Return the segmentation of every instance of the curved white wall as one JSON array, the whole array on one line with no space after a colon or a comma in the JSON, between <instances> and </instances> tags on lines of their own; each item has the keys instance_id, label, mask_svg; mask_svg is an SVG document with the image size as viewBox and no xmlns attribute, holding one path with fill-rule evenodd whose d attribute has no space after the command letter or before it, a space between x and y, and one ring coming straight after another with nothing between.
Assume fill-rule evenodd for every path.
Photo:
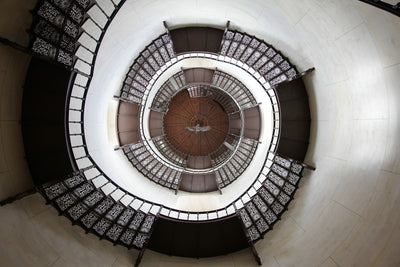
<instances>
[{"instance_id":1,"label":"curved white wall","mask_svg":"<svg viewBox=\"0 0 400 267\"><path fill-rule=\"evenodd\" d=\"M195 23L222 25L229 19L233 28L251 33L273 44L285 54L302 70L312 66L316 67L315 73L306 78L312 113L312 135L306 162L316 165L317 171L306 172L294 199L279 223L256 245L265 266L398 266L400 262L400 142L398 137L400 133L400 18L353 0L314 0L298 1L294 0L224 1L161 1L128 1L121 12L131 21L131 25L120 30L131 39L124 43L114 39L116 57L126 49L132 48L131 60L149 38L144 32L157 36L162 29L161 21L165 20L172 25ZM84 236L80 228L69 226L65 218L55 217L56 212L44 206L37 195L0 209L0 261L13 265L20 263L31 265L69 264L74 265L100 265L127 264L133 261L123 248L113 247L106 242L98 242L92 235ZM183 266L212 264L216 265L243 266L255 265L250 252L246 250L226 256L201 260L170 257L147 251L143 259L142 266ZM124 74L131 62L127 62L120 72Z\"/></svg>"}]
</instances>

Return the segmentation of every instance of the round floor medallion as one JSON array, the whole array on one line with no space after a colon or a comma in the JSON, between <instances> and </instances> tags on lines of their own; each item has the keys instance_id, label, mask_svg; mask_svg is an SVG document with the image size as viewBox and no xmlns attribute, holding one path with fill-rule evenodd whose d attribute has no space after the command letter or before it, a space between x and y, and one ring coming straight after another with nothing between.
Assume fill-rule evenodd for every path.
<instances>
[{"instance_id":1,"label":"round floor medallion","mask_svg":"<svg viewBox=\"0 0 400 267\"><path fill-rule=\"evenodd\" d=\"M208 97L191 97L187 90L183 90L174 97L170 102L168 111L165 116L164 121L164 127L166 135L175 148L186 154L200 156L204 156L209 154L221 146L225 139L228 132L229 125L228 116L220 104Z\"/></svg>"}]
</instances>

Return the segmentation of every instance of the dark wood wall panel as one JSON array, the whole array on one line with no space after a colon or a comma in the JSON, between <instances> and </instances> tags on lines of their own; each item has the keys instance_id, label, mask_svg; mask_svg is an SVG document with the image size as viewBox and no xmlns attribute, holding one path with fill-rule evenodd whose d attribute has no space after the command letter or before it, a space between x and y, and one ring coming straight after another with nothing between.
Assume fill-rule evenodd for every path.
<instances>
[{"instance_id":1,"label":"dark wood wall panel","mask_svg":"<svg viewBox=\"0 0 400 267\"><path fill-rule=\"evenodd\" d=\"M206 51L216 53L219 51L222 39L223 34L223 30L207 27L186 27L184 28L175 29L170 31L174 47L175 52L179 54L180 53L198 51Z\"/></svg>"},{"instance_id":2,"label":"dark wood wall panel","mask_svg":"<svg viewBox=\"0 0 400 267\"><path fill-rule=\"evenodd\" d=\"M199 174L184 174L180 177L182 178L179 190L180 190L188 192L199 193L210 192L218 190L218 186L217 186L215 174L205 174L207 175Z\"/></svg>"},{"instance_id":3,"label":"dark wood wall panel","mask_svg":"<svg viewBox=\"0 0 400 267\"><path fill-rule=\"evenodd\" d=\"M151 137L155 137L160 136L163 134L163 114L159 112L153 111L151 111L150 114L149 125L150 133Z\"/></svg>"},{"instance_id":4,"label":"dark wood wall panel","mask_svg":"<svg viewBox=\"0 0 400 267\"><path fill-rule=\"evenodd\" d=\"M139 114L140 108L139 104L120 101L118 109L117 124L118 134L120 145L125 145L135 143L140 140L139 129Z\"/></svg>"},{"instance_id":5,"label":"dark wood wall panel","mask_svg":"<svg viewBox=\"0 0 400 267\"><path fill-rule=\"evenodd\" d=\"M248 243L243 230L241 223L237 217L233 217L220 221L198 222L190 223L173 221L160 217L156 224L148 247L153 250L163 253L171 255L187 257L209 257L221 255L234 252L248 247Z\"/></svg>"},{"instance_id":6,"label":"dark wood wall panel","mask_svg":"<svg viewBox=\"0 0 400 267\"><path fill-rule=\"evenodd\" d=\"M73 172L74 168L69 157L64 126L64 116L65 104L71 72L60 66L34 57L31 61L28 69L24 86L24 92L22 106L22 128L25 151L27 162L35 185L40 185L65 176Z\"/></svg>"},{"instance_id":7,"label":"dark wood wall panel","mask_svg":"<svg viewBox=\"0 0 400 267\"><path fill-rule=\"evenodd\" d=\"M261 125L261 117L259 107L257 106L243 111L244 119L244 136L255 140L259 140Z\"/></svg>"},{"instance_id":8,"label":"dark wood wall panel","mask_svg":"<svg viewBox=\"0 0 400 267\"><path fill-rule=\"evenodd\" d=\"M183 70L185 76L185 80L187 84L194 83L204 83L211 84L212 82L214 71L215 70L203 68L192 68L194 69L189 69Z\"/></svg>"},{"instance_id":9,"label":"dark wood wall panel","mask_svg":"<svg viewBox=\"0 0 400 267\"><path fill-rule=\"evenodd\" d=\"M195 156L189 155L187 162L187 167L197 169L202 169L211 167L211 160L209 156L208 155L204 156Z\"/></svg>"},{"instance_id":10,"label":"dark wood wall panel","mask_svg":"<svg viewBox=\"0 0 400 267\"><path fill-rule=\"evenodd\" d=\"M310 133L310 127L311 119L307 92L302 79L300 78L295 80L278 85L276 89L278 94L281 110L281 119L282 121L280 142L278 148L278 153L285 156L301 161L303 162L308 148Z\"/></svg>"}]
</instances>

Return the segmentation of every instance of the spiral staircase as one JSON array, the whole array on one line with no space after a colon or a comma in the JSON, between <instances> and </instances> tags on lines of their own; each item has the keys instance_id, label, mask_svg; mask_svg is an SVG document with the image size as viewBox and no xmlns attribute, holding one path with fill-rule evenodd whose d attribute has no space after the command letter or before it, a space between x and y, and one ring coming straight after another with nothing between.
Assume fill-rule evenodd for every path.
<instances>
[{"instance_id":1,"label":"spiral staircase","mask_svg":"<svg viewBox=\"0 0 400 267\"><path fill-rule=\"evenodd\" d=\"M256 37L230 28L229 21L224 29L209 27L177 27L173 29L164 21L165 32L149 43L133 62L121 86L120 95L114 97L118 102L116 130L119 144L115 150L124 154L127 160L150 181L176 194L182 191L197 193L218 192L222 194L244 173L259 148L263 123L259 105L271 105L272 133L262 167L250 186L227 206L214 210L193 212L176 209L132 194L107 175L91 156L86 142L84 112L99 47L108 27L125 1L61 0L41 0L33 12L34 19L30 31L31 40L30 47L34 55L27 74L24 90L22 125L27 160L37 189L58 212L86 231L115 244L138 250L137 266L147 247L166 254L190 257L206 257L220 255L250 247L257 263L262 264L254 246L279 220L293 198L304 168L315 169L303 162L308 146L311 120L306 89L302 80L313 68L300 73L280 51ZM215 146L205 144L208 133L186 132L188 142L199 136L199 149L184 150L184 140L177 145L177 141L169 131L167 115L180 94L188 101L216 102L227 115L227 129ZM190 58L200 58L233 65L252 76L265 91L265 99L259 101L239 78L218 69L198 67L182 69L169 77L158 89L155 84L171 65ZM176 136L183 136L185 132L176 132ZM178 110L187 104L177 104ZM190 114L201 112L188 110Z\"/></svg>"}]
</instances>

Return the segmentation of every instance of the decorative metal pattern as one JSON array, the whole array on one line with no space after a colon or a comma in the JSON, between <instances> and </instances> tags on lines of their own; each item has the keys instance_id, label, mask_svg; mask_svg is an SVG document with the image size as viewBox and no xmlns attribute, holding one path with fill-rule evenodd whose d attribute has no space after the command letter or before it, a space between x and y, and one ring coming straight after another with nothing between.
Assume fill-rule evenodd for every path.
<instances>
[{"instance_id":1,"label":"decorative metal pattern","mask_svg":"<svg viewBox=\"0 0 400 267\"><path fill-rule=\"evenodd\" d=\"M250 215L253 221L257 221L260 217L260 215L256 208L252 202L250 202L246 205L246 209Z\"/></svg>"},{"instance_id":2,"label":"decorative metal pattern","mask_svg":"<svg viewBox=\"0 0 400 267\"><path fill-rule=\"evenodd\" d=\"M55 200L56 203L59 208L63 211L70 207L71 205L75 203L76 199L71 195L73 194L68 194L64 195Z\"/></svg>"},{"instance_id":3,"label":"decorative metal pattern","mask_svg":"<svg viewBox=\"0 0 400 267\"><path fill-rule=\"evenodd\" d=\"M138 233L133 241L133 245L134 245L139 248L142 248L147 240L149 236L147 235L143 235L145 234Z\"/></svg>"},{"instance_id":4,"label":"decorative metal pattern","mask_svg":"<svg viewBox=\"0 0 400 267\"><path fill-rule=\"evenodd\" d=\"M285 181L279 176L272 172L271 171L268 175L269 180L275 183L275 185L280 186L278 187L282 187L283 186Z\"/></svg>"},{"instance_id":5,"label":"decorative metal pattern","mask_svg":"<svg viewBox=\"0 0 400 267\"><path fill-rule=\"evenodd\" d=\"M86 181L86 180L83 176L79 175L74 175L76 176L73 176L64 180L64 184L69 188L72 188Z\"/></svg>"},{"instance_id":6,"label":"decorative metal pattern","mask_svg":"<svg viewBox=\"0 0 400 267\"><path fill-rule=\"evenodd\" d=\"M271 166L271 170L280 176L284 178L286 178L288 175L289 171L285 169L282 166L281 168L278 164L274 164Z\"/></svg>"},{"instance_id":7,"label":"decorative metal pattern","mask_svg":"<svg viewBox=\"0 0 400 267\"><path fill-rule=\"evenodd\" d=\"M252 104L256 104L257 103L254 97L251 93L246 86L237 79L230 75L220 71L215 71L213 77L212 84L216 86L221 88L232 96L239 104L242 108Z\"/></svg>"},{"instance_id":8,"label":"decorative metal pattern","mask_svg":"<svg viewBox=\"0 0 400 267\"><path fill-rule=\"evenodd\" d=\"M56 55L57 51L57 50L54 46L40 38L36 38L32 46L32 50L37 53L44 56L54 59Z\"/></svg>"},{"instance_id":9,"label":"decorative metal pattern","mask_svg":"<svg viewBox=\"0 0 400 267\"><path fill-rule=\"evenodd\" d=\"M93 228L96 232L102 236L107 230L111 225L111 222L103 218L101 220L96 223L93 227Z\"/></svg>"},{"instance_id":10,"label":"decorative metal pattern","mask_svg":"<svg viewBox=\"0 0 400 267\"><path fill-rule=\"evenodd\" d=\"M268 180L267 179L264 185L264 187L268 189L268 191L274 195L276 197L278 195L280 191L278 187L272 182Z\"/></svg>"},{"instance_id":11,"label":"decorative metal pattern","mask_svg":"<svg viewBox=\"0 0 400 267\"><path fill-rule=\"evenodd\" d=\"M260 188L255 196L238 213L247 231L247 235L250 240L255 241L267 232L278 219L285 210L289 202L293 197L296 188L295 186L299 181L303 167L299 164L279 156L276 156L270 172L268 173L263 187ZM297 174L293 171L300 172ZM278 175L274 172L281 173ZM294 164L296 167L292 168ZM257 235L258 232L261 235Z\"/></svg>"},{"instance_id":12,"label":"decorative metal pattern","mask_svg":"<svg viewBox=\"0 0 400 267\"><path fill-rule=\"evenodd\" d=\"M145 89L149 83L151 79L159 69L175 55L172 48L171 41L168 35L166 34L161 36L152 42L146 49L142 51L140 55L131 67L125 79L123 88L121 93L121 97L134 102L141 103L141 98Z\"/></svg>"},{"instance_id":13,"label":"decorative metal pattern","mask_svg":"<svg viewBox=\"0 0 400 267\"><path fill-rule=\"evenodd\" d=\"M298 185L297 184L300 178L300 176L294 173L290 172L288 177L288 181L294 185Z\"/></svg>"},{"instance_id":14,"label":"decorative metal pattern","mask_svg":"<svg viewBox=\"0 0 400 267\"><path fill-rule=\"evenodd\" d=\"M124 153L130 161L134 167L144 174L148 178L153 181L164 186L172 189L176 189L178 184L180 180L181 172L177 172L172 170L171 168L164 165L160 169L159 162L146 148L143 143L139 142L128 147L123 148ZM160 142L157 138L154 143ZM153 169L159 170L158 172ZM181 163L184 164L184 162Z\"/></svg>"},{"instance_id":15,"label":"decorative metal pattern","mask_svg":"<svg viewBox=\"0 0 400 267\"><path fill-rule=\"evenodd\" d=\"M126 226L130 220L134 215L135 213L133 209L125 209L121 215L118 219L117 223L123 226Z\"/></svg>"},{"instance_id":16,"label":"decorative metal pattern","mask_svg":"<svg viewBox=\"0 0 400 267\"><path fill-rule=\"evenodd\" d=\"M112 220L116 219L119 214L124 210L124 206L123 206L119 204L115 204L107 213L105 217L111 220Z\"/></svg>"},{"instance_id":17,"label":"decorative metal pattern","mask_svg":"<svg viewBox=\"0 0 400 267\"><path fill-rule=\"evenodd\" d=\"M220 54L225 56L232 57L246 64L256 70L273 86L287 79L294 77L297 73L295 67L290 64L289 61L268 44L244 33L228 30L222 42Z\"/></svg>"},{"instance_id":18,"label":"decorative metal pattern","mask_svg":"<svg viewBox=\"0 0 400 267\"><path fill-rule=\"evenodd\" d=\"M81 220L85 227L86 226L87 228L91 228L95 222L99 219L99 217L96 213L92 212L88 213L87 215L83 216Z\"/></svg>"},{"instance_id":19,"label":"decorative metal pattern","mask_svg":"<svg viewBox=\"0 0 400 267\"><path fill-rule=\"evenodd\" d=\"M76 220L80 218L87 210L87 207L84 205L80 203L79 203L75 205L68 210L68 214L72 217L72 219Z\"/></svg>"},{"instance_id":20,"label":"decorative metal pattern","mask_svg":"<svg viewBox=\"0 0 400 267\"><path fill-rule=\"evenodd\" d=\"M67 189L62 183L58 183L56 184L55 184L46 188L44 190L47 197L51 200L59 196L68 190Z\"/></svg>"},{"instance_id":21,"label":"decorative metal pattern","mask_svg":"<svg viewBox=\"0 0 400 267\"><path fill-rule=\"evenodd\" d=\"M43 194L48 198L75 223L80 225L88 231L90 231L102 237L106 237L113 242L120 242L130 247L132 243L138 248L142 248L147 241L154 225L156 216L138 211L115 202L110 196L106 196L100 189L95 189L91 182L86 180L82 181L82 175L76 175L76 176L68 178L56 184L43 187Z\"/></svg>"},{"instance_id":22,"label":"decorative metal pattern","mask_svg":"<svg viewBox=\"0 0 400 267\"><path fill-rule=\"evenodd\" d=\"M136 232L131 230L127 229L122 235L120 238L120 239L124 244L129 245L131 244Z\"/></svg>"},{"instance_id":23,"label":"decorative metal pattern","mask_svg":"<svg viewBox=\"0 0 400 267\"><path fill-rule=\"evenodd\" d=\"M242 208L239 212L240 217L243 223L246 228L250 227L252 224L252 222L249 216L245 210L243 209Z\"/></svg>"},{"instance_id":24,"label":"decorative metal pattern","mask_svg":"<svg viewBox=\"0 0 400 267\"><path fill-rule=\"evenodd\" d=\"M100 214L104 214L114 203L114 201L108 198L106 199L104 199L95 209L96 212Z\"/></svg>"},{"instance_id":25,"label":"decorative metal pattern","mask_svg":"<svg viewBox=\"0 0 400 267\"><path fill-rule=\"evenodd\" d=\"M293 163L291 167L291 170L293 173L300 174L303 169L303 168L300 164L294 163Z\"/></svg>"},{"instance_id":26,"label":"decorative metal pattern","mask_svg":"<svg viewBox=\"0 0 400 267\"><path fill-rule=\"evenodd\" d=\"M268 205L271 205L273 202L275 198L267 191L270 191L264 188L261 188L259 191L259 195L263 198L266 203L268 203Z\"/></svg>"},{"instance_id":27,"label":"decorative metal pattern","mask_svg":"<svg viewBox=\"0 0 400 267\"><path fill-rule=\"evenodd\" d=\"M253 199L253 201L257 207L260 211L261 212L265 212L268 208L266 204L264 202L259 195L256 195ZM271 199L273 199L272 197Z\"/></svg>"},{"instance_id":28,"label":"decorative metal pattern","mask_svg":"<svg viewBox=\"0 0 400 267\"><path fill-rule=\"evenodd\" d=\"M84 200L84 203L89 206L91 207L98 203L99 201L103 199L104 195L98 191L96 191L86 197Z\"/></svg>"},{"instance_id":29,"label":"decorative metal pattern","mask_svg":"<svg viewBox=\"0 0 400 267\"><path fill-rule=\"evenodd\" d=\"M138 247L143 247L149 235L138 233L130 229L138 229L143 232L150 232L155 218L115 203L111 198L93 186L90 182L83 185L74 181L65 181L57 188L44 188L44 192L49 199L74 220L79 220L88 228L115 241L120 237L121 241L128 245L132 244ZM94 1L86 0L43 0L37 10L37 14L40 18L31 30L36 36L32 43L32 48L35 52L60 62L71 67L75 61L72 52L76 47L78 34L82 31L81 24L87 15L86 11ZM288 171L288 175L284 175L277 180L277 176L267 176L266 181L254 198L249 203L245 203L243 211L249 222L248 236L253 240L257 240L278 218L293 195L301 175L302 165L292 163L290 170L280 162L275 162L274 166L278 172L284 169ZM295 76L297 72L293 66L279 53L262 41L243 33L228 31L223 41L221 54L229 54L257 71L273 85ZM146 89L154 74L158 72L165 63L175 56L169 35L165 34L156 40L143 51L128 73L120 96L141 103ZM159 166L150 156L143 151L137 154L128 149L127 155L137 163L143 162L146 166L138 166L145 173L151 173L164 184L175 188L179 181L179 172ZM246 161L245 155L254 150L250 145L246 144L246 151L234 158L227 168L218 175L220 181L227 183L232 181L234 173L243 170L242 166ZM232 83L226 82L226 89L236 93ZM246 97L237 94L237 99L243 102ZM129 229L124 230L123 225L129 225ZM145 169L147 165L151 166L151 170ZM282 188L281 179L285 181ZM88 36L96 41L94 36Z\"/></svg>"},{"instance_id":30,"label":"decorative metal pattern","mask_svg":"<svg viewBox=\"0 0 400 267\"><path fill-rule=\"evenodd\" d=\"M264 219L261 219L256 222L256 226L258 230L261 233L265 233L268 229L269 231L269 226L265 221Z\"/></svg>"},{"instance_id":31,"label":"decorative metal pattern","mask_svg":"<svg viewBox=\"0 0 400 267\"><path fill-rule=\"evenodd\" d=\"M277 202L274 202L271 207L275 214L279 214L283 211L284 207Z\"/></svg>"},{"instance_id":32,"label":"decorative metal pattern","mask_svg":"<svg viewBox=\"0 0 400 267\"><path fill-rule=\"evenodd\" d=\"M291 162L288 160L281 157L277 155L274 160L275 162L276 163L287 169L289 169L291 165Z\"/></svg>"},{"instance_id":33,"label":"decorative metal pattern","mask_svg":"<svg viewBox=\"0 0 400 267\"><path fill-rule=\"evenodd\" d=\"M285 205L290 201L290 197L283 192L281 192L278 196L278 200L284 205Z\"/></svg>"},{"instance_id":34,"label":"decorative metal pattern","mask_svg":"<svg viewBox=\"0 0 400 267\"><path fill-rule=\"evenodd\" d=\"M247 231L249 238L253 241L254 241L260 238L260 235L255 226L251 227L247 230Z\"/></svg>"},{"instance_id":35,"label":"decorative metal pattern","mask_svg":"<svg viewBox=\"0 0 400 267\"><path fill-rule=\"evenodd\" d=\"M217 170L215 172L218 179L218 182L221 188L225 187L238 178L246 169L254 155L258 146L258 142L250 139L242 139L235 153L231 159L227 163ZM225 152L215 157L213 153L210 155L212 164L215 166L227 157L233 152L222 145L220 149L225 149ZM237 139L234 140L237 141Z\"/></svg>"},{"instance_id":36,"label":"decorative metal pattern","mask_svg":"<svg viewBox=\"0 0 400 267\"><path fill-rule=\"evenodd\" d=\"M139 229L140 225L143 220L145 216L143 213L138 212L132 220L129 226L130 229L135 230Z\"/></svg>"},{"instance_id":37,"label":"decorative metal pattern","mask_svg":"<svg viewBox=\"0 0 400 267\"><path fill-rule=\"evenodd\" d=\"M123 229L122 227L116 224L113 224L111 228L110 228L106 234L106 236L110 238L111 240L116 241L122 233Z\"/></svg>"},{"instance_id":38,"label":"decorative metal pattern","mask_svg":"<svg viewBox=\"0 0 400 267\"><path fill-rule=\"evenodd\" d=\"M291 195L295 190L295 186L292 185L288 183L286 183L283 188L283 190L284 190L286 194Z\"/></svg>"},{"instance_id":39,"label":"decorative metal pattern","mask_svg":"<svg viewBox=\"0 0 400 267\"><path fill-rule=\"evenodd\" d=\"M91 184L87 183L85 183L74 190L74 193L77 197L82 198L94 190L94 188Z\"/></svg>"},{"instance_id":40,"label":"decorative metal pattern","mask_svg":"<svg viewBox=\"0 0 400 267\"><path fill-rule=\"evenodd\" d=\"M268 210L264 213L263 214L265 219L268 224L271 225L277 220L277 216L270 210Z\"/></svg>"},{"instance_id":41,"label":"decorative metal pattern","mask_svg":"<svg viewBox=\"0 0 400 267\"><path fill-rule=\"evenodd\" d=\"M86 9L94 2L87 0L74 1L56 0L41 0L36 8L37 12L34 14L35 18L31 31L33 33L32 50L36 53L50 58L70 67L73 66L75 49L78 43L77 40L80 27L84 21Z\"/></svg>"},{"instance_id":42,"label":"decorative metal pattern","mask_svg":"<svg viewBox=\"0 0 400 267\"><path fill-rule=\"evenodd\" d=\"M145 233L149 233L155 220L155 217L153 216L147 216L144 221L141 227L140 231Z\"/></svg>"}]
</instances>

